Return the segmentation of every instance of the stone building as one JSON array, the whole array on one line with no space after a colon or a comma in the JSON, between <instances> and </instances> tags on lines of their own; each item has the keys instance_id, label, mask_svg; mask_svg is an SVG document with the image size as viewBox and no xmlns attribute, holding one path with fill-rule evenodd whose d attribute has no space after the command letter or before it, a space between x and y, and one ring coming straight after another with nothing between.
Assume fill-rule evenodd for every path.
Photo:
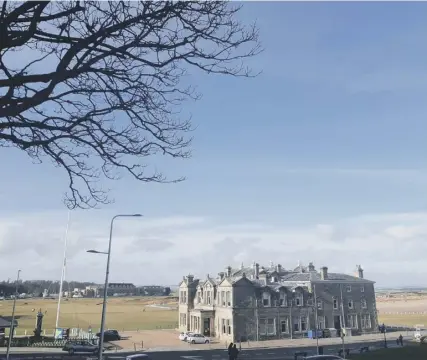
<instances>
[{"instance_id":1,"label":"stone building","mask_svg":"<svg viewBox=\"0 0 427 360\"><path fill-rule=\"evenodd\" d=\"M256 263L249 267L242 266L237 270L229 266L214 279L208 275L204 280L196 279L191 275L184 277L179 287L179 327L181 331L191 331L200 333L226 341L238 341L305 337L310 329L337 329L338 333L344 327L354 335L375 331L378 327L374 283L364 278L362 266L357 266L355 276L328 272L328 267L322 267L318 272L311 262L307 267L300 265L293 270L285 270L280 264L275 266L271 263L269 267L263 267Z\"/></svg>"}]
</instances>

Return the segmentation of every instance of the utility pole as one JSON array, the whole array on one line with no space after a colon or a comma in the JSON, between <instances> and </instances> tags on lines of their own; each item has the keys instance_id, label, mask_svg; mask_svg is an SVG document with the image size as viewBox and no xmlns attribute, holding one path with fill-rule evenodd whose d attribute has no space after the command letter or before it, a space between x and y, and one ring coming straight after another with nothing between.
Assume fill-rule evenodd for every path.
<instances>
[{"instance_id":1,"label":"utility pole","mask_svg":"<svg viewBox=\"0 0 427 360\"><path fill-rule=\"evenodd\" d=\"M341 326L342 326L341 332L342 344L343 356L344 360L346 358L345 349L345 339L344 341L345 333L344 334L346 326L345 323L345 319L344 304L343 293L342 284L340 284L341 305L342 318L342 322Z\"/></svg>"},{"instance_id":2,"label":"utility pole","mask_svg":"<svg viewBox=\"0 0 427 360\"><path fill-rule=\"evenodd\" d=\"M317 355L319 355L319 349L318 330L318 311L317 302L316 287L314 283L313 286L314 297L315 313L315 331L316 341Z\"/></svg>"},{"instance_id":3,"label":"utility pole","mask_svg":"<svg viewBox=\"0 0 427 360\"><path fill-rule=\"evenodd\" d=\"M258 343L259 339L259 324L258 303L258 299L255 299L255 303L256 307L255 309L256 313L256 340Z\"/></svg>"},{"instance_id":4,"label":"utility pole","mask_svg":"<svg viewBox=\"0 0 427 360\"><path fill-rule=\"evenodd\" d=\"M290 301L290 318L289 316L290 322L290 338L293 339L293 327L292 316L293 300L293 295Z\"/></svg>"}]
</instances>

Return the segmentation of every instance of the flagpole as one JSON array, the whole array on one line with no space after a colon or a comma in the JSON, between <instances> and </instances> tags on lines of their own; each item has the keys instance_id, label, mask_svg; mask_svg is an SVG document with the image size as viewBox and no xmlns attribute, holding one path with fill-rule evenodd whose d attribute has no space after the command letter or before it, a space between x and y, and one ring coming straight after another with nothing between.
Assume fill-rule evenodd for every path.
<instances>
[{"instance_id":1,"label":"flagpole","mask_svg":"<svg viewBox=\"0 0 427 360\"><path fill-rule=\"evenodd\" d=\"M64 251L62 268L60 284L59 292L58 297L57 311L56 318L56 322L55 329L59 328L58 327L60 311L60 306L63 290L63 283L65 276L66 262L67 242L69 228L70 220L70 209L68 212L67 226L66 227L64 243Z\"/></svg>"}]
</instances>

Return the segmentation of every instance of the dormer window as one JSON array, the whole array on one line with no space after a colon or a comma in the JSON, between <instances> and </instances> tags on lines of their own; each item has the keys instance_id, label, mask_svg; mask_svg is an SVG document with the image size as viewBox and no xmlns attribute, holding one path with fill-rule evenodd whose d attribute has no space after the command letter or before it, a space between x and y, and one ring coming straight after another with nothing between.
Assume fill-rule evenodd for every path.
<instances>
[{"instance_id":1,"label":"dormer window","mask_svg":"<svg viewBox=\"0 0 427 360\"><path fill-rule=\"evenodd\" d=\"M279 305L282 306L286 306L287 304L286 297L286 293L282 291L281 293L280 291L279 300Z\"/></svg>"},{"instance_id":2,"label":"dormer window","mask_svg":"<svg viewBox=\"0 0 427 360\"><path fill-rule=\"evenodd\" d=\"M278 283L278 278L275 276L272 277L272 282L276 283L277 281Z\"/></svg>"},{"instance_id":3,"label":"dormer window","mask_svg":"<svg viewBox=\"0 0 427 360\"><path fill-rule=\"evenodd\" d=\"M263 306L268 307L270 306L271 302L271 297L269 293L268 292L264 292L262 296L262 302Z\"/></svg>"}]
</instances>

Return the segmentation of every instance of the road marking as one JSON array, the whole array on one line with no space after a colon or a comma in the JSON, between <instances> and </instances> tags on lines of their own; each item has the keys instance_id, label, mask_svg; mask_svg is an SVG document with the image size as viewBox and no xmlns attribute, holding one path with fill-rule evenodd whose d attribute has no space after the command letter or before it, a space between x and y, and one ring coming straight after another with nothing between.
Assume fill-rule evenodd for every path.
<instances>
[{"instance_id":1,"label":"road marking","mask_svg":"<svg viewBox=\"0 0 427 360\"><path fill-rule=\"evenodd\" d=\"M267 353L267 355L275 355L275 353Z\"/></svg>"}]
</instances>

